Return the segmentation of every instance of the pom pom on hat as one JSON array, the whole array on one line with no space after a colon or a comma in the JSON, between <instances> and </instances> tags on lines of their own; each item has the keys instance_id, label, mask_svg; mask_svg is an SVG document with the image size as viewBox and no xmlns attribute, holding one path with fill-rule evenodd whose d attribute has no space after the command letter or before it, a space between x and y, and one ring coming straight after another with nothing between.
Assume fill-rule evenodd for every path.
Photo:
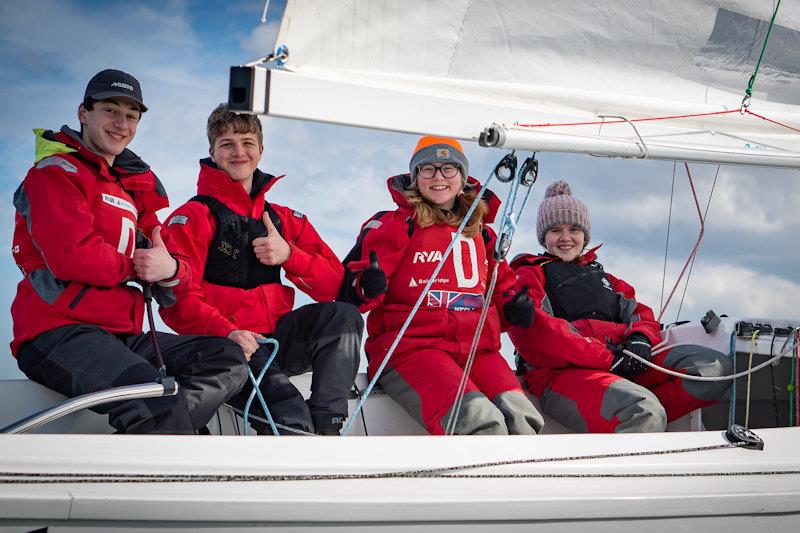
<instances>
[{"instance_id":1,"label":"pom pom on hat","mask_svg":"<svg viewBox=\"0 0 800 533\"><path fill-rule=\"evenodd\" d=\"M538 209L537 222L537 235L539 243L544 246L544 236L548 229L556 225L563 224L573 225L581 228L585 235L585 244L589 243L591 230L588 209L585 204L573 196L570 185L565 180L559 180L548 186L545 192L545 196Z\"/></svg>"}]
</instances>

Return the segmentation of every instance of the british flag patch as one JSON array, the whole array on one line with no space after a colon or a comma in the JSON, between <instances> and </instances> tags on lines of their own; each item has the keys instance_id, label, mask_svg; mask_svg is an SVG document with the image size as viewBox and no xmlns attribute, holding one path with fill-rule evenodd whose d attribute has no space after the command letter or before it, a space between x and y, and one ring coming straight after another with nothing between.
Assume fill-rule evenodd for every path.
<instances>
[{"instance_id":1,"label":"british flag patch","mask_svg":"<svg viewBox=\"0 0 800 533\"><path fill-rule=\"evenodd\" d=\"M427 307L445 307L450 310L455 311L470 311L483 308L484 298L483 294L477 293L468 293L452 291L430 290L427 295Z\"/></svg>"}]
</instances>

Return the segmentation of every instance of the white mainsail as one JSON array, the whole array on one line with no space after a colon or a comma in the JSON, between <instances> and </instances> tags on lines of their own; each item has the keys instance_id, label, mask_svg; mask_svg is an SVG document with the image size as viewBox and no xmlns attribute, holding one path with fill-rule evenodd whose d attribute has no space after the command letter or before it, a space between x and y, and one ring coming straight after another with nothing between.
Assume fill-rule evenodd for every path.
<instances>
[{"instance_id":1,"label":"white mainsail","mask_svg":"<svg viewBox=\"0 0 800 533\"><path fill-rule=\"evenodd\" d=\"M747 83L756 66L774 8L773 2L709 0L679 0L672 2L621 0L600 5L579 0L468 0L381 2L288 1L276 43L288 46L289 58L284 68L260 72L261 81L252 92L264 91L264 105L259 102L253 108L270 115L405 132L437 134L477 141L486 127L495 127L486 143L500 147L587 153L597 155L792 167L800 167L800 4L784 2L777 13L747 113L739 112Z\"/></svg>"}]
</instances>

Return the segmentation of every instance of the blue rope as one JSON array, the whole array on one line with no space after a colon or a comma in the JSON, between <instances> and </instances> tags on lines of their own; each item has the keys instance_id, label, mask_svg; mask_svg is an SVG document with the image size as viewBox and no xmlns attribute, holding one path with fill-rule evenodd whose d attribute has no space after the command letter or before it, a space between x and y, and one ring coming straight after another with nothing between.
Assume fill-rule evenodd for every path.
<instances>
[{"instance_id":1,"label":"blue rope","mask_svg":"<svg viewBox=\"0 0 800 533\"><path fill-rule=\"evenodd\" d=\"M346 435L355 421L358 414L361 410L369 395L372 391L387 364L389 359L394 352L413 318L437 276L455 244L458 240L463 230L477 206L481 198L478 194L467 212L453 237L453 239L444 252L440 261L434 270L406 320L382 361L376 372L361 397L354 412L349 418L342 432L343 435ZM481 185L481 190L485 189L491 181L494 175L492 172L487 179Z\"/></svg>"},{"instance_id":2,"label":"blue rope","mask_svg":"<svg viewBox=\"0 0 800 533\"><path fill-rule=\"evenodd\" d=\"M735 414L736 392L736 381L734 378L731 382L731 387L729 408L728 427L732 427L735 423ZM733 331L730 336L729 351L729 355L731 359L733 367L733 374L736 374L736 364L735 341L735 331Z\"/></svg>"},{"instance_id":3,"label":"blue rope","mask_svg":"<svg viewBox=\"0 0 800 533\"><path fill-rule=\"evenodd\" d=\"M271 429L274 435L278 436L279 432L273 420L264 398L259 388L262 380L266 372L276 356L279 348L279 343L274 339L258 339L258 343L262 345L270 344L274 345L272 351L256 379L248 364L248 374L253 387L245 406L243 413L244 425L244 434L247 434L249 411L254 398L258 396L259 400Z\"/></svg>"},{"instance_id":4,"label":"blue rope","mask_svg":"<svg viewBox=\"0 0 800 533\"><path fill-rule=\"evenodd\" d=\"M497 261L493 270L489 290L478 323L478 327L475 332L470 350L461 380L458 388L453 408L445 429L445 435L454 435L456 424L463 401L466 384L469 378L478 342L484 326L487 311L491 303L497 277L499 261ZM497 255L500 256L500 248L503 235L508 235L509 243L513 238L513 234L520 221L516 219L514 208L517 200L518 190L521 180L523 169L521 169L520 174L509 189L508 197L506 201L496 245ZM532 185L527 187L527 192L520 207L519 212L520 218L532 189Z\"/></svg>"}]
</instances>

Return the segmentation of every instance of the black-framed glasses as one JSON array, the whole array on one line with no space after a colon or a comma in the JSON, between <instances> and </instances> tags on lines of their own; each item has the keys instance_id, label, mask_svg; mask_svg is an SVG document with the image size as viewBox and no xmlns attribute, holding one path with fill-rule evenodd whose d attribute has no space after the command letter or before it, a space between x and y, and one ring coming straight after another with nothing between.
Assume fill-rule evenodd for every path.
<instances>
[{"instance_id":1,"label":"black-framed glasses","mask_svg":"<svg viewBox=\"0 0 800 533\"><path fill-rule=\"evenodd\" d=\"M425 164L417 166L417 175L424 179L432 179L438 170L443 178L450 179L456 177L459 171L459 166L452 164L445 164L438 167L432 164Z\"/></svg>"}]
</instances>

